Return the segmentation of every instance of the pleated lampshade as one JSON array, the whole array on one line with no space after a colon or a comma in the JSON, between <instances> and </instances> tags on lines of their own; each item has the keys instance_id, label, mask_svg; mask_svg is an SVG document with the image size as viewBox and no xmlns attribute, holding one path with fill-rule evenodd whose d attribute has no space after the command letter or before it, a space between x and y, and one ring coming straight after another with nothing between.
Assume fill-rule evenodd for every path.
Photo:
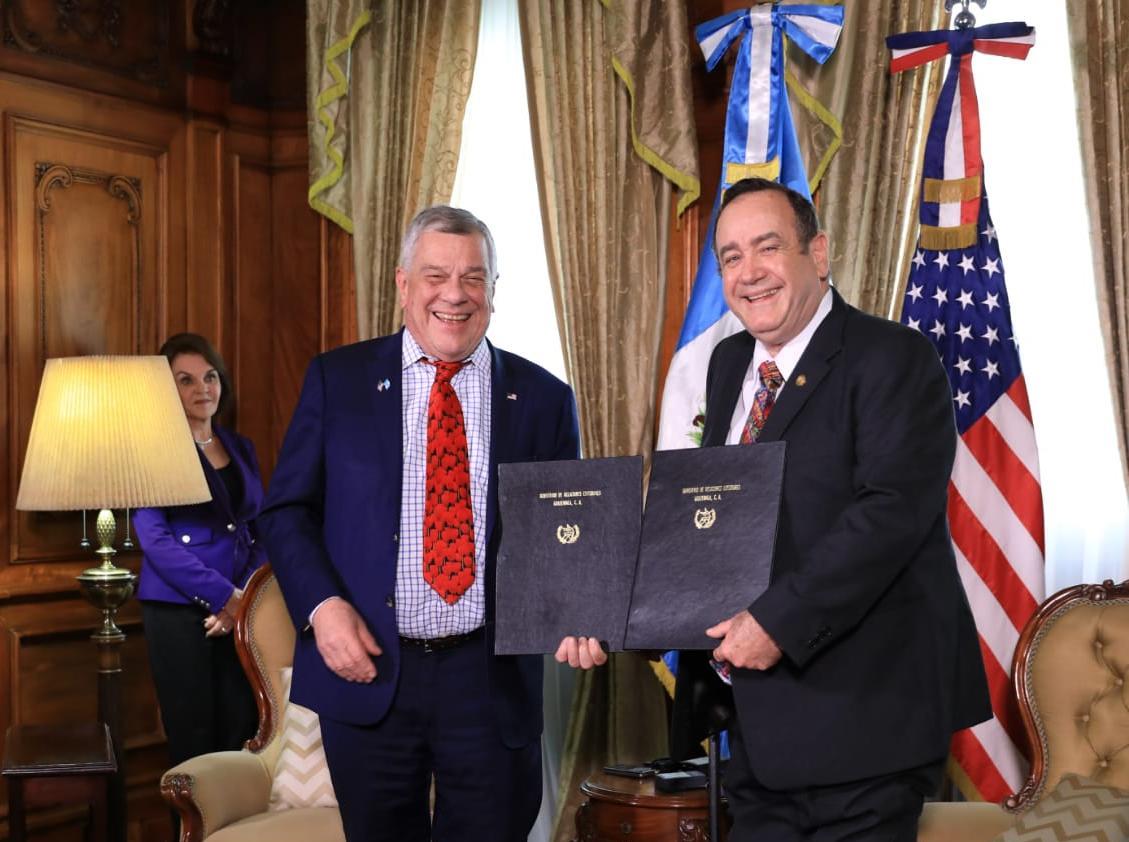
<instances>
[{"instance_id":1,"label":"pleated lampshade","mask_svg":"<svg viewBox=\"0 0 1129 842\"><path fill-rule=\"evenodd\" d=\"M178 505L203 502L212 499L168 362L163 356L91 356L50 359L46 364L33 419L16 505L19 510L48 511Z\"/></svg>"}]
</instances>

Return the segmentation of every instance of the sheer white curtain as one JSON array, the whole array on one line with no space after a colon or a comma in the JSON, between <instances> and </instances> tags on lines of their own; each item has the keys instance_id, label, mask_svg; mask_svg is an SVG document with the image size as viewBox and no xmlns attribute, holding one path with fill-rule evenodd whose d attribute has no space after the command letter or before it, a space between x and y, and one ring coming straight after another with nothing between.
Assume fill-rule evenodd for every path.
<instances>
[{"instance_id":1,"label":"sheer white curtain","mask_svg":"<svg viewBox=\"0 0 1129 842\"><path fill-rule=\"evenodd\" d=\"M487 223L496 239L500 276L495 295L495 311L488 334L493 343L533 360L565 380L565 371L546 261L529 120L516 0L483 0L476 65L464 122L461 148L451 202L473 212Z\"/></svg>"},{"instance_id":2,"label":"sheer white curtain","mask_svg":"<svg viewBox=\"0 0 1129 842\"><path fill-rule=\"evenodd\" d=\"M1046 525L1046 579L1048 595L1073 583L1129 578L1126 548L1129 507L1120 469L1108 380L1096 307L1064 4L1059 0L992 0L983 11L973 6L978 24L1021 19L1036 27L1037 41L1025 62L977 54L975 61L986 183L993 219L999 233L1014 323L1029 392L1039 452Z\"/></svg>"},{"instance_id":3,"label":"sheer white curtain","mask_svg":"<svg viewBox=\"0 0 1129 842\"><path fill-rule=\"evenodd\" d=\"M463 128L462 142L451 204L470 210L486 222L496 240L500 275L494 299L495 310L487 336L495 345L529 358L565 380L565 369L546 262L532 146L516 0L483 0L476 65ZM545 727L542 743L543 798L541 811L529 842L546 842L550 839L557 798L561 754L575 681L572 670L545 658Z\"/></svg>"}]
</instances>

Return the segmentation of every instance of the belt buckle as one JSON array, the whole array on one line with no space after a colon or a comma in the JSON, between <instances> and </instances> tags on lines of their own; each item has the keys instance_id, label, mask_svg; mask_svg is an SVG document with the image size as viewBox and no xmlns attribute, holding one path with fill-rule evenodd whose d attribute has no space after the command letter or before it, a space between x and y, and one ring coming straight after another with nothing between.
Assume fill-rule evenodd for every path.
<instances>
[{"instance_id":1,"label":"belt buckle","mask_svg":"<svg viewBox=\"0 0 1129 842\"><path fill-rule=\"evenodd\" d=\"M425 655L426 654L432 654L440 649L435 644L435 639L423 639L421 642L421 647Z\"/></svg>"}]
</instances>

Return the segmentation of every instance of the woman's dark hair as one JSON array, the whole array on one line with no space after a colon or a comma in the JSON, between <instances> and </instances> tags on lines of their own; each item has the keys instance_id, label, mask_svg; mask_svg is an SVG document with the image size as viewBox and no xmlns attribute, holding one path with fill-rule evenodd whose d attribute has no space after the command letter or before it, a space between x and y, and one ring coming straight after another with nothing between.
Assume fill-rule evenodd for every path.
<instances>
[{"instance_id":1,"label":"woman's dark hair","mask_svg":"<svg viewBox=\"0 0 1129 842\"><path fill-rule=\"evenodd\" d=\"M222 358L209 341L201 335L186 332L171 336L160 346L159 353L167 358L171 365L176 356L187 353L196 354L204 358L210 366L216 370L221 384L221 393L216 414L226 426L233 420L235 397L230 377Z\"/></svg>"}]
</instances>

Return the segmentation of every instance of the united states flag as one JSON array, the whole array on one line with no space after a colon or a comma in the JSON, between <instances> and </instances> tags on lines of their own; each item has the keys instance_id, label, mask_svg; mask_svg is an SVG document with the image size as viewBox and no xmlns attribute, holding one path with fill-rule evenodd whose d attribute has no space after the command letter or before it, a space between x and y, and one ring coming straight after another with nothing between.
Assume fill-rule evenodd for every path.
<instances>
[{"instance_id":1,"label":"united states flag","mask_svg":"<svg viewBox=\"0 0 1129 842\"><path fill-rule=\"evenodd\" d=\"M1019 633L1044 596L1044 552L1043 513L1034 430L1004 279L1004 267L984 188L977 105L971 65L972 50L1023 58L1035 35L1025 24L999 24L972 30L912 33L887 39L900 70L937 57L937 45L946 46L951 60L927 140L920 216L921 229L905 293L902 320L934 341L950 380L959 439L949 493L949 519L959 571L976 619L995 715L992 720L955 735L952 750L959 769L956 778L968 795L1000 801L1021 788L1027 771L1018 747L1024 745L1023 729L1010 691L1009 672Z\"/></svg>"}]
</instances>

